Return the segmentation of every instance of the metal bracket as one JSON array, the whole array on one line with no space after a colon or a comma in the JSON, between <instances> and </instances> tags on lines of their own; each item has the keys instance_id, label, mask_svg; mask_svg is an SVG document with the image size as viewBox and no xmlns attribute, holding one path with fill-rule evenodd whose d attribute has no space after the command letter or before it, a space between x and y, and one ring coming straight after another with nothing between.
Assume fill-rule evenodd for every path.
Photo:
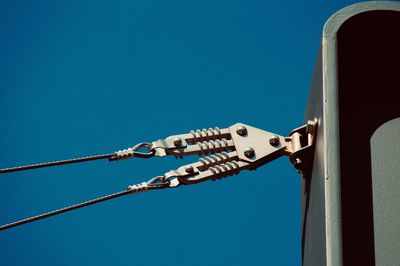
<instances>
[{"instance_id":1,"label":"metal bracket","mask_svg":"<svg viewBox=\"0 0 400 266\"><path fill-rule=\"evenodd\" d=\"M240 160L250 163L252 168L256 168L273 160L276 158L286 154L287 146L284 137L270 132L266 131L241 123L237 123L229 128L232 135L232 139L233 141ZM240 129L246 129L246 134L244 135Z\"/></svg>"},{"instance_id":2,"label":"metal bracket","mask_svg":"<svg viewBox=\"0 0 400 266\"><path fill-rule=\"evenodd\" d=\"M242 170L253 170L281 156L288 156L290 160L294 165L298 172L304 177L308 175L312 166L314 147L316 141L317 125L317 118L308 122L304 125L292 131L287 138L285 137L244 124L240 123L233 125L227 129L229 141L233 150L229 152L221 151L215 151L215 149L205 149L213 154L207 157L200 158L198 162L183 166L178 169L167 172L164 176L164 181L169 182L169 187L176 187L182 185L194 184L208 180L215 180L238 173ZM203 149L197 150L202 152Z\"/></svg>"},{"instance_id":3,"label":"metal bracket","mask_svg":"<svg viewBox=\"0 0 400 266\"><path fill-rule=\"evenodd\" d=\"M307 121L307 124L293 130L289 135L291 153L290 151L289 158L299 173L302 174L303 178L309 176L312 170L311 168L313 163L315 146L317 133L318 121L315 117L314 120Z\"/></svg>"}]
</instances>

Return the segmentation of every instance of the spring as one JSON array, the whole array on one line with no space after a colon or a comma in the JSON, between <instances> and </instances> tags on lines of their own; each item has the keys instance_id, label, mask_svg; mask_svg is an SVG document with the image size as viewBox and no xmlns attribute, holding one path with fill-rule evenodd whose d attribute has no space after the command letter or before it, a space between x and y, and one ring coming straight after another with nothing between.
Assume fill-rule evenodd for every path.
<instances>
[{"instance_id":1,"label":"spring","mask_svg":"<svg viewBox=\"0 0 400 266\"><path fill-rule=\"evenodd\" d=\"M192 130L191 129L190 133L193 137L193 143L199 142L202 141L207 141L221 138L221 130L217 127L213 128L215 129L212 128L200 130L198 128L196 131Z\"/></svg>"},{"instance_id":2,"label":"spring","mask_svg":"<svg viewBox=\"0 0 400 266\"><path fill-rule=\"evenodd\" d=\"M201 158L199 160L203 165L201 168L202 171L206 170L213 166L217 164L222 164L227 162L231 159L230 158L228 154L229 153L223 152L207 157Z\"/></svg>"},{"instance_id":3,"label":"spring","mask_svg":"<svg viewBox=\"0 0 400 266\"><path fill-rule=\"evenodd\" d=\"M215 140L205 141L197 143L198 147L200 148L199 153L199 155L204 154L214 153L219 152L226 151L229 149L227 140L226 139L218 140L219 139Z\"/></svg>"},{"instance_id":4,"label":"spring","mask_svg":"<svg viewBox=\"0 0 400 266\"><path fill-rule=\"evenodd\" d=\"M210 179L214 181L220 179L224 177L231 176L235 174L238 174L240 170L239 165L236 160L222 164L219 164L209 168L209 169L214 175L215 176Z\"/></svg>"}]
</instances>

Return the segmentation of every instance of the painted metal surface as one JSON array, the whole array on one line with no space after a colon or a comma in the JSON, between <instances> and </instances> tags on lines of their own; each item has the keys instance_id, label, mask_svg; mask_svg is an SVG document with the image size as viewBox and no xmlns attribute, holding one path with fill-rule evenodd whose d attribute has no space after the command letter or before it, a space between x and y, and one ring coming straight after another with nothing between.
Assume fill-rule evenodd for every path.
<instances>
[{"instance_id":1,"label":"painted metal surface","mask_svg":"<svg viewBox=\"0 0 400 266\"><path fill-rule=\"evenodd\" d=\"M375 94L370 92L381 90L384 88L369 88L362 92L354 90L368 86L368 74L364 75L352 65L353 69L347 68L343 71L344 58L360 61L361 69L367 69L368 64L375 64L374 60L365 60L360 57L352 58L351 53L345 54L347 43L357 43L357 47L351 47L356 54L357 49L364 52L363 47L365 43L358 43L347 36L342 26L353 25L353 18L363 14L371 14L385 10L400 11L400 2L366 2L350 6L335 13L326 23L323 30L321 48L316 66L305 115L305 121L316 116L320 122L312 174L303 181L302 187L303 223L303 265L376 265L380 265L374 254L380 251L374 249L374 241L367 235L371 233L370 226L373 222L367 221L372 210L372 203L366 207L357 204L363 199L356 199L359 192L368 202L369 190L368 182L364 183L361 167L358 172L351 168L351 164L368 167L371 163L367 153L362 156L356 157L354 152L355 146L347 141L351 140L357 140L357 135L363 125L367 126L370 122L367 117L363 117L363 109L375 110L379 113L379 107L385 105L384 101L376 102L374 107L369 100L364 102L365 95L370 93L369 98L372 100L377 98ZM368 59L383 50L369 47L368 52L364 53L364 58ZM369 135L365 134L364 143L358 143L363 147L369 148ZM359 84L344 81L354 81L352 77L358 77ZM354 110L362 114L357 117L351 115ZM375 20L371 17L366 19L379 24L381 20ZM385 113L390 112L395 116L396 111L389 108ZM357 220L357 206L361 208L360 215ZM380 124L387 122L383 115ZM391 91L389 97L399 93ZM377 71L383 77L385 71ZM389 84L391 80L386 80L383 85ZM361 190L357 190L357 181L360 185ZM343 209L345 214L345 225L343 221ZM359 222L366 221L365 227ZM368 32L369 25L363 32ZM361 123L353 123L357 119ZM388 66L382 65L382 69ZM352 221L353 217L357 222Z\"/></svg>"},{"instance_id":2,"label":"painted metal surface","mask_svg":"<svg viewBox=\"0 0 400 266\"><path fill-rule=\"evenodd\" d=\"M400 177L400 143L399 139L400 133L400 117L389 121L378 128L373 134L371 138L371 149L373 200L374 227L375 255L376 265L388 266L398 264L400 260L400 245L398 244L400 239Z\"/></svg>"}]
</instances>

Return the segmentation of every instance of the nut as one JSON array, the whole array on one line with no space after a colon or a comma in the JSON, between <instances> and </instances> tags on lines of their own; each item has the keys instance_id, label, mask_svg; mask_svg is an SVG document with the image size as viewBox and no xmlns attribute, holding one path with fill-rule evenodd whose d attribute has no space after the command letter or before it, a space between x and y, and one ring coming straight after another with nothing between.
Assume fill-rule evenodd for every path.
<instances>
[{"instance_id":1,"label":"nut","mask_svg":"<svg viewBox=\"0 0 400 266\"><path fill-rule=\"evenodd\" d=\"M244 150L244 155L248 158L253 158L255 155L255 150L253 148L249 147Z\"/></svg>"},{"instance_id":2,"label":"nut","mask_svg":"<svg viewBox=\"0 0 400 266\"><path fill-rule=\"evenodd\" d=\"M269 143L273 146L278 146L280 144L280 140L278 136L274 135L275 136L271 136L269 139Z\"/></svg>"},{"instance_id":3,"label":"nut","mask_svg":"<svg viewBox=\"0 0 400 266\"><path fill-rule=\"evenodd\" d=\"M236 133L241 136L245 136L247 135L247 131L246 127L242 126L240 126L236 129Z\"/></svg>"},{"instance_id":4,"label":"nut","mask_svg":"<svg viewBox=\"0 0 400 266\"><path fill-rule=\"evenodd\" d=\"M175 141L173 142L175 146L179 147L180 146L182 145L182 139L181 138L177 138L173 140Z\"/></svg>"},{"instance_id":5,"label":"nut","mask_svg":"<svg viewBox=\"0 0 400 266\"><path fill-rule=\"evenodd\" d=\"M185 169L186 173L190 173L188 174L193 173L194 173L194 169L193 166L187 166Z\"/></svg>"}]
</instances>

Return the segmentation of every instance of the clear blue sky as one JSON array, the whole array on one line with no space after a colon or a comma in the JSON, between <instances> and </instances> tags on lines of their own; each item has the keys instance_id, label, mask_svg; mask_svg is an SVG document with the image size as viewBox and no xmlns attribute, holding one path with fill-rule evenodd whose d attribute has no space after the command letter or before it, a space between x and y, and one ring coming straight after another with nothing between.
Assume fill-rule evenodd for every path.
<instances>
[{"instance_id":1,"label":"clear blue sky","mask_svg":"<svg viewBox=\"0 0 400 266\"><path fill-rule=\"evenodd\" d=\"M3 1L0 5L0 71L1 153L0 168L44 161L111 152L144 141L151 141L199 128L218 126L222 128L241 122L284 135L301 124L320 40L323 25L330 15L354 1L155 1ZM301 265L300 177L286 158L282 158L256 171L248 172L219 181L129 196L5 231L0 233L0 265L6 265L216 265ZM195 156L184 160L171 158L137 159L111 163L104 161L0 175L0 224L6 223L125 189L127 185L138 183L195 160Z\"/></svg>"}]
</instances>

